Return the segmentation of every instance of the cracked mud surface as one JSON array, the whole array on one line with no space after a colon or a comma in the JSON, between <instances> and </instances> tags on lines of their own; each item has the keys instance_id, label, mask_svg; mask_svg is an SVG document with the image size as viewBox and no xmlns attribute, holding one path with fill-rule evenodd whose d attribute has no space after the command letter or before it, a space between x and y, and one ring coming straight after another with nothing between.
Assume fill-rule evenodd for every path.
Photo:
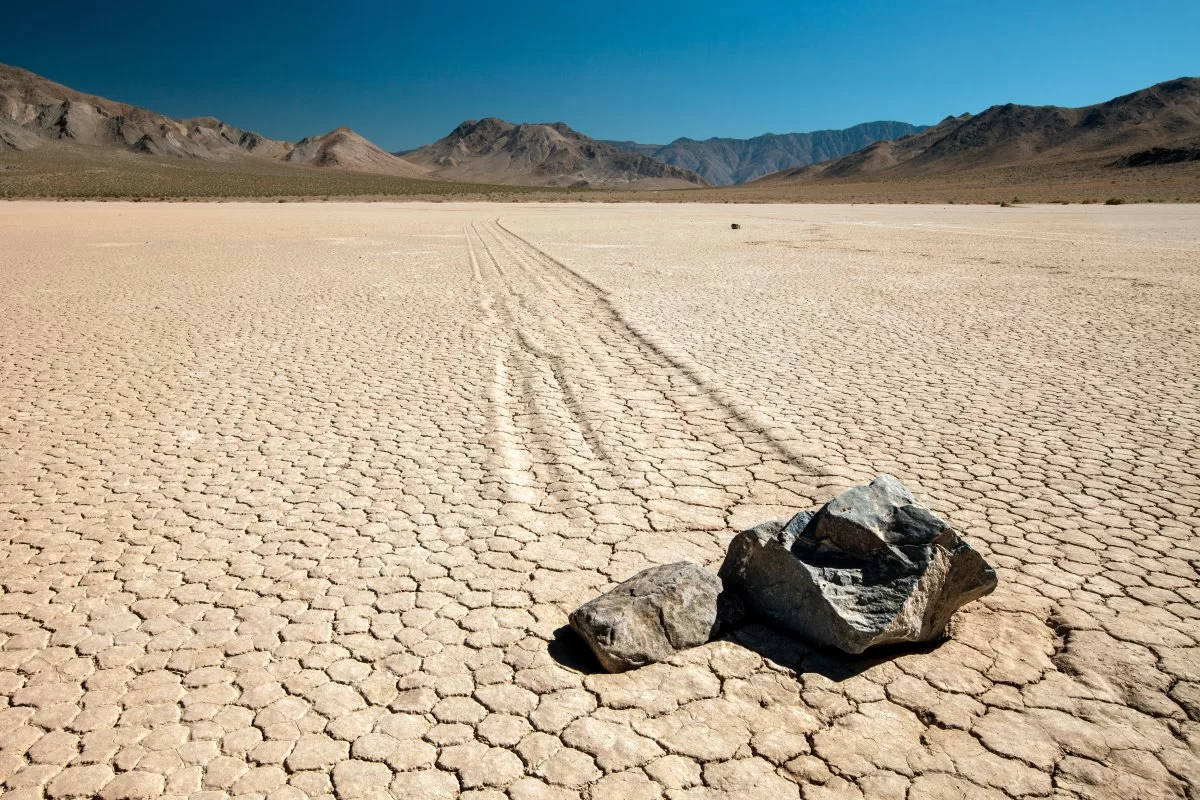
<instances>
[{"instance_id":1,"label":"cracked mud surface","mask_svg":"<svg viewBox=\"0 0 1200 800\"><path fill-rule=\"evenodd\" d=\"M1200 798L1200 390L1199 381L1200 209L1194 206L1113 208L387 205L175 205L6 203L0 219L0 790L6 798L256 797L693 798ZM603 675L561 628L573 607L644 567L688 558L715 567L736 530L813 505L882 471L897 475L998 566L1000 590L960 612L941 646L853 659L816 651L759 627L625 675Z\"/></svg>"}]
</instances>

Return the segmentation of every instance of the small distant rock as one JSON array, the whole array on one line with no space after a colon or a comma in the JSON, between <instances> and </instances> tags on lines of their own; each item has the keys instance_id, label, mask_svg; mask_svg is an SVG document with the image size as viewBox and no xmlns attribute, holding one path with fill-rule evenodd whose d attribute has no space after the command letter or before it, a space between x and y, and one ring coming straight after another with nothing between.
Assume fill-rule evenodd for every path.
<instances>
[{"instance_id":1,"label":"small distant rock","mask_svg":"<svg viewBox=\"0 0 1200 800\"><path fill-rule=\"evenodd\" d=\"M818 510L801 512L787 522L768 522L735 536L719 574L727 587L741 594L748 611L814 643L855 654L880 645L904 642L928 642L940 637L954 612L961 606L993 591L997 582L995 571L944 521L914 499L911 493L894 478L884 475L867 484L845 491Z\"/></svg>"},{"instance_id":2,"label":"small distant rock","mask_svg":"<svg viewBox=\"0 0 1200 800\"><path fill-rule=\"evenodd\" d=\"M712 572L688 561L644 569L606 593L581 606L570 615L570 626L587 642L606 671L622 672L666 659L679 651L705 643L723 629L737 625L742 615L741 602L724 591L721 580Z\"/></svg>"}]
</instances>

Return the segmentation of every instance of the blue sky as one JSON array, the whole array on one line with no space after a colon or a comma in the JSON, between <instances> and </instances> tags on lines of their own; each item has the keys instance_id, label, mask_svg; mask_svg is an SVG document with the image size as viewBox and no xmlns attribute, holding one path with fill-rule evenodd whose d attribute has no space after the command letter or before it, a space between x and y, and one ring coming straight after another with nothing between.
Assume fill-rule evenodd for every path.
<instances>
[{"instance_id":1,"label":"blue sky","mask_svg":"<svg viewBox=\"0 0 1200 800\"><path fill-rule=\"evenodd\" d=\"M591 136L649 142L839 128L880 118L922 123L1004 102L1085 106L1180 75L1200 75L1200 2L1015 1L1003 2L641 2L346 2L113 4L76 2L11 3L0 25L0 61L32 70L75 88L177 116L212 115L272 137L294 139L346 124L387 149L411 148L444 135L463 119L496 115L512 121L562 121Z\"/></svg>"}]
</instances>

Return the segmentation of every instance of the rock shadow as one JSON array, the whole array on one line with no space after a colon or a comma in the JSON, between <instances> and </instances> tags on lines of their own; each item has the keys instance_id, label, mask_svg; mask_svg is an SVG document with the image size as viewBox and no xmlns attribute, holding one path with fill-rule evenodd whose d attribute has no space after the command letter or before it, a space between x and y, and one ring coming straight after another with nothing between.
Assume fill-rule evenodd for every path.
<instances>
[{"instance_id":1,"label":"rock shadow","mask_svg":"<svg viewBox=\"0 0 1200 800\"><path fill-rule=\"evenodd\" d=\"M548 643L548 653L555 662L568 669L583 674L607 674L584 639L580 636L567 624L555 630L553 639Z\"/></svg>"},{"instance_id":2,"label":"rock shadow","mask_svg":"<svg viewBox=\"0 0 1200 800\"><path fill-rule=\"evenodd\" d=\"M829 648L818 647L759 623L750 623L727 634L724 639L744 647L789 670L798 677L807 674L817 674L835 682L840 682L860 674L868 669L910 654L925 654L937 650L950 637L944 636L932 642L899 644L876 647L863 654L851 655Z\"/></svg>"},{"instance_id":3,"label":"rock shadow","mask_svg":"<svg viewBox=\"0 0 1200 800\"><path fill-rule=\"evenodd\" d=\"M835 682L842 682L878 665L908 655L934 652L951 637L945 636L932 642L899 644L878 647L859 655L848 655L832 649L818 647L759 623L749 623L718 636L712 641L727 641L741 646L790 671L798 678L806 674L816 674ZM585 641L567 624L555 630L547 649L552 659L561 666L581 674L608 674Z\"/></svg>"}]
</instances>

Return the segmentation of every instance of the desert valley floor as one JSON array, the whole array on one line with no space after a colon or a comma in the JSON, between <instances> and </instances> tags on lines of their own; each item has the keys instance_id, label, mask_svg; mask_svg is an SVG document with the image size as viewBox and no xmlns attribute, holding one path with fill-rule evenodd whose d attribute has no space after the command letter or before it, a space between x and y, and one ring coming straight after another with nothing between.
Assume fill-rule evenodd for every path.
<instances>
[{"instance_id":1,"label":"desert valley floor","mask_svg":"<svg viewBox=\"0 0 1200 800\"><path fill-rule=\"evenodd\" d=\"M1200 207L347 204L10 203L0 204L0 786L5 798L257 797L692 798L1200 798ZM644 567L686 559L716 567L735 531L812 506L881 472L897 475L998 567L998 592L961 610L941 646L854 658L834 656L757 626L630 674L604 675L565 628L568 611Z\"/></svg>"}]
</instances>

